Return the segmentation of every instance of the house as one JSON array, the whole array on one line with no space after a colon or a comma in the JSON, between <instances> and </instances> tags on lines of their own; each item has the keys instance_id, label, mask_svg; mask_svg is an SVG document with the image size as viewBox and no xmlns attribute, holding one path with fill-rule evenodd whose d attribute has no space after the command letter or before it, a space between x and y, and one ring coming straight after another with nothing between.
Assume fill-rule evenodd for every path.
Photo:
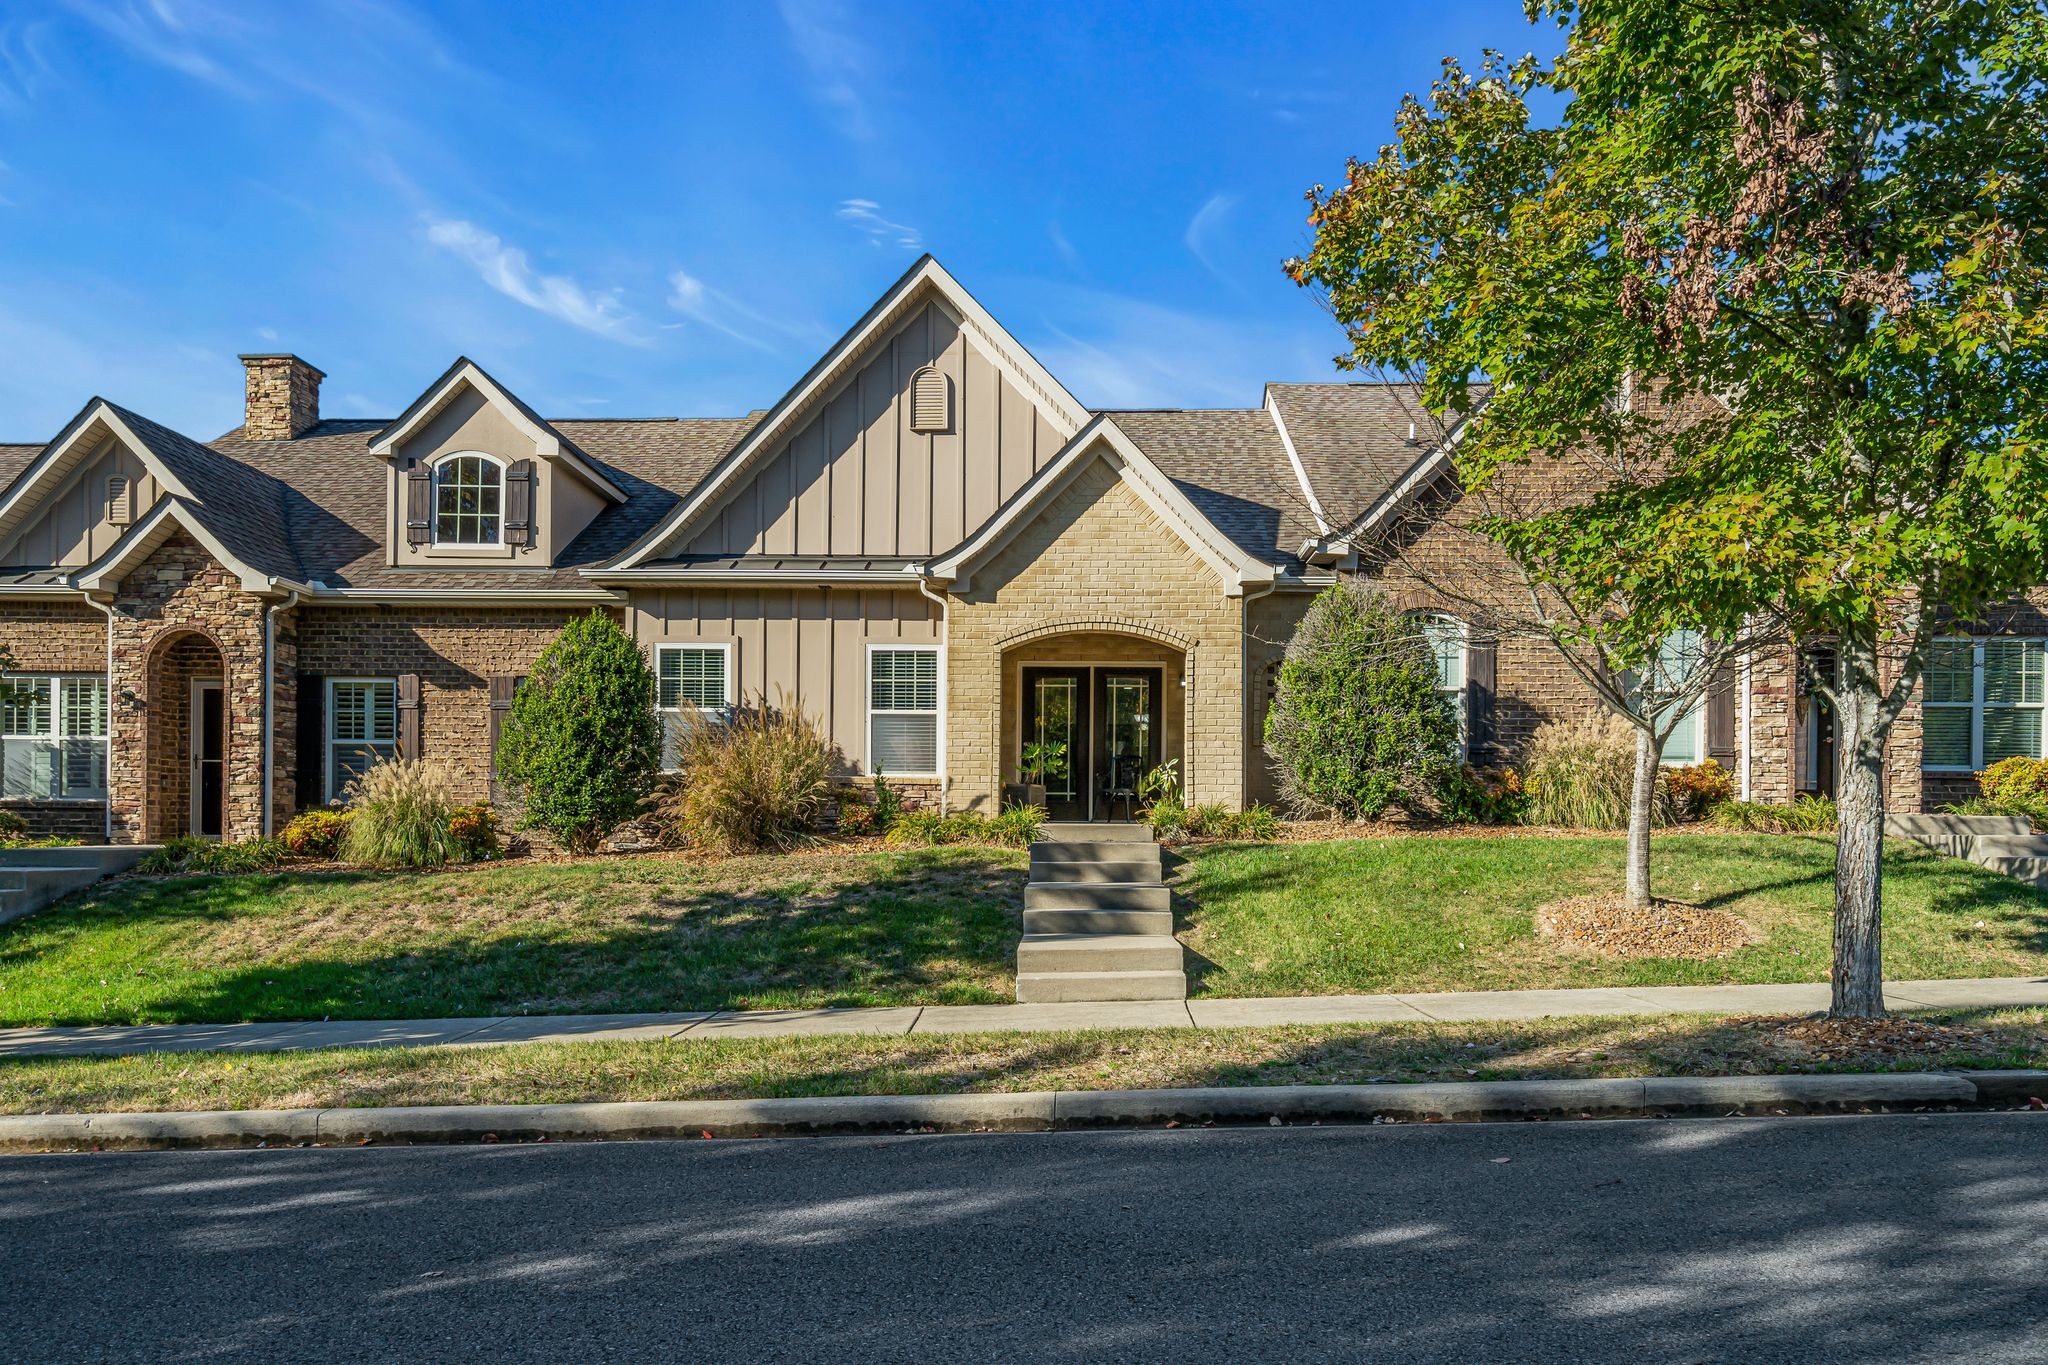
<instances>
[{"instance_id":1,"label":"house","mask_svg":"<svg viewBox=\"0 0 2048 1365\"><path fill-rule=\"evenodd\" d=\"M16 701L0 710L0 806L23 811L36 831L131 843L190 833L250 839L339 794L382 755L444 759L474 799L490 795L494 739L518 679L571 615L608 611L648 650L664 715L775 696L820 716L855 774L884 773L916 800L989 811L1017 774L1026 738L1067 739L1074 760L1049 793L1055 815L1083 819L1125 814L1138 775L1177 759L1189 800L1238 806L1273 796L1259 740L1280 652L1313 595L1361 561L1377 518L1449 476L1445 443L1415 440L1405 393L1382 385L1273 383L1244 410L1089 411L930 257L915 264L771 408L738 419L548 420L468 359L459 359L391 420L323 419L320 371L295 355L245 355L246 418L236 431L202 442L96 397L45 444L0 446L0 638L13 662ZM1680 755L1722 758L1754 798L1783 800L1827 770L1820 717L1796 695L1789 658L1761 658L1720 685L1678 742ZM1485 642L1440 611L1428 623L1475 762L1501 761L1539 720L1590 710L1592 700L1537 644ZM2000 639L1946 655L1928 755L1959 776L2027 736L2039 752L2040 642ZM1899 762L1898 794L1919 802L1918 753ZM2013 667L2032 703L2004 701Z\"/></svg>"}]
</instances>

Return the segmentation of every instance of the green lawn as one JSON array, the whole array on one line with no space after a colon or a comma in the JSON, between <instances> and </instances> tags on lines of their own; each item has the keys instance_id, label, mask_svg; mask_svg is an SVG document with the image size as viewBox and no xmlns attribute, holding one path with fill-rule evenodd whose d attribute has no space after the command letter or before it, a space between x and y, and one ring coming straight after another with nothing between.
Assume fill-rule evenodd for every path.
<instances>
[{"instance_id":1,"label":"green lawn","mask_svg":"<svg viewBox=\"0 0 2048 1365\"><path fill-rule=\"evenodd\" d=\"M1783 1032L1788 1018L1559 1019L1517 1023L1326 1025L1271 1028L829 1037L333 1050L279 1054L175 1054L116 1058L49 1057L0 1062L0 1114L655 1100L1427 1081L2039 1067L2048 1062L2047 1011L1940 1011L1921 1018L1960 1029L1904 1053L1892 1047L1816 1050Z\"/></svg>"},{"instance_id":2,"label":"green lawn","mask_svg":"<svg viewBox=\"0 0 2048 1365\"><path fill-rule=\"evenodd\" d=\"M130 880L0 929L0 1025L418 1017L1010 1001L1024 875L1022 854L985 849L867 854L823 852L705 862L663 856L471 867L431 874L303 873L169 880Z\"/></svg>"},{"instance_id":3,"label":"green lawn","mask_svg":"<svg viewBox=\"0 0 2048 1365\"><path fill-rule=\"evenodd\" d=\"M1189 853L1182 887L1190 902L1182 940L1190 950L1191 991L1206 996L1264 996L1631 985L1822 981L1829 965L1833 842L1823 837L1687 833L1660 837L1653 844L1653 884L1656 894L1725 910L1745 919L1762 937L1757 944L1715 961L1616 960L1562 948L1535 934L1532 912L1547 901L1619 886L1623 842L1617 837L1402 837L1291 844L1207 846ZM2048 971L2048 897L1982 869L1899 841L1888 841L1885 872L1885 972L1892 980L2017 975Z\"/></svg>"}]
</instances>

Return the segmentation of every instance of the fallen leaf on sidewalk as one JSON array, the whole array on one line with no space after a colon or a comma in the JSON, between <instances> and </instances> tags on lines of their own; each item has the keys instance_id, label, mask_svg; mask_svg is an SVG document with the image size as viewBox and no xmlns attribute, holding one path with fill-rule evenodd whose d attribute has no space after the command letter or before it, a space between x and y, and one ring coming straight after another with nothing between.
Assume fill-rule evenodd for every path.
<instances>
[{"instance_id":1,"label":"fallen leaf on sidewalk","mask_svg":"<svg viewBox=\"0 0 2048 1365\"><path fill-rule=\"evenodd\" d=\"M1492 1164L1508 1164L1512 1159L1508 1157L1495 1157L1490 1159Z\"/></svg>"}]
</instances>

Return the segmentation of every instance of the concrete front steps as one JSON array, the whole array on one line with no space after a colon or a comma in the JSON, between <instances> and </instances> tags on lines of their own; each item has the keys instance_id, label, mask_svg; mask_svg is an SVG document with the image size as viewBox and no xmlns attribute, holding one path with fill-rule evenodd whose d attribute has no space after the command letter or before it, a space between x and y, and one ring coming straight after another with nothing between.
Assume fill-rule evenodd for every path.
<instances>
[{"instance_id":1,"label":"concrete front steps","mask_svg":"<svg viewBox=\"0 0 2048 1365\"><path fill-rule=\"evenodd\" d=\"M1020 1003L1048 1003L1177 1000L1187 997L1182 949L1173 933L1170 893L1164 883L1162 851L1144 824L1048 824L1030 850L1031 871L1025 894L1024 933L1018 951L1017 998Z\"/></svg>"},{"instance_id":2,"label":"concrete front steps","mask_svg":"<svg viewBox=\"0 0 2048 1365\"><path fill-rule=\"evenodd\" d=\"M1972 816L1938 813L1887 816L1886 834L1907 838L2041 889L2048 889L2048 836L2035 835L2024 817Z\"/></svg>"},{"instance_id":3,"label":"concrete front steps","mask_svg":"<svg viewBox=\"0 0 2048 1365\"><path fill-rule=\"evenodd\" d=\"M123 845L44 848L0 849L0 924L31 914L108 876L135 866L154 846Z\"/></svg>"}]
</instances>

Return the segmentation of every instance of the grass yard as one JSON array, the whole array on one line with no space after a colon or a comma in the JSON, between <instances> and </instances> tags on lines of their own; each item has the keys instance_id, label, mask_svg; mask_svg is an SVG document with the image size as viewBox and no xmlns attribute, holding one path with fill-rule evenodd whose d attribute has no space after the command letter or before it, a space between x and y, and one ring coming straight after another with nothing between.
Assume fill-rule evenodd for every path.
<instances>
[{"instance_id":1,"label":"grass yard","mask_svg":"<svg viewBox=\"0 0 2048 1365\"><path fill-rule=\"evenodd\" d=\"M276 1054L179 1054L113 1058L28 1058L0 1063L0 1114L609 1101L1494 1079L2040 1067L2048 1062L2048 1010L1948 1011L1914 1017L1964 1030L1909 1049L1812 1047L1788 1029L1786 1017L1551 1020L1516 1024L1400 1024L1228 1029L630 1042L323 1051Z\"/></svg>"},{"instance_id":2,"label":"grass yard","mask_svg":"<svg viewBox=\"0 0 2048 1365\"><path fill-rule=\"evenodd\" d=\"M1192 901L1184 933L1193 994L1232 997L1641 985L1823 981L1830 963L1833 841L1823 837L1685 833L1657 838L1653 846L1653 890L1661 896L1729 911L1748 923L1761 940L1718 960L1614 959L1562 947L1536 934L1532 912L1550 900L1619 887L1624 848L1620 837L1399 837L1288 844L1206 846L1189 853L1182 889ZM1884 872L1886 976L1901 980L2033 974L2048 970L2048 897L1985 870L1898 840L1888 841Z\"/></svg>"},{"instance_id":3,"label":"grass yard","mask_svg":"<svg viewBox=\"0 0 2048 1365\"><path fill-rule=\"evenodd\" d=\"M666 856L471 867L431 873L300 873L169 880L130 880L0 929L0 1025L431 1017L515 1013L600 1013L695 1009L1011 1001L1024 869L1021 853L940 849L890 853L817 852L706 862Z\"/></svg>"}]
</instances>

